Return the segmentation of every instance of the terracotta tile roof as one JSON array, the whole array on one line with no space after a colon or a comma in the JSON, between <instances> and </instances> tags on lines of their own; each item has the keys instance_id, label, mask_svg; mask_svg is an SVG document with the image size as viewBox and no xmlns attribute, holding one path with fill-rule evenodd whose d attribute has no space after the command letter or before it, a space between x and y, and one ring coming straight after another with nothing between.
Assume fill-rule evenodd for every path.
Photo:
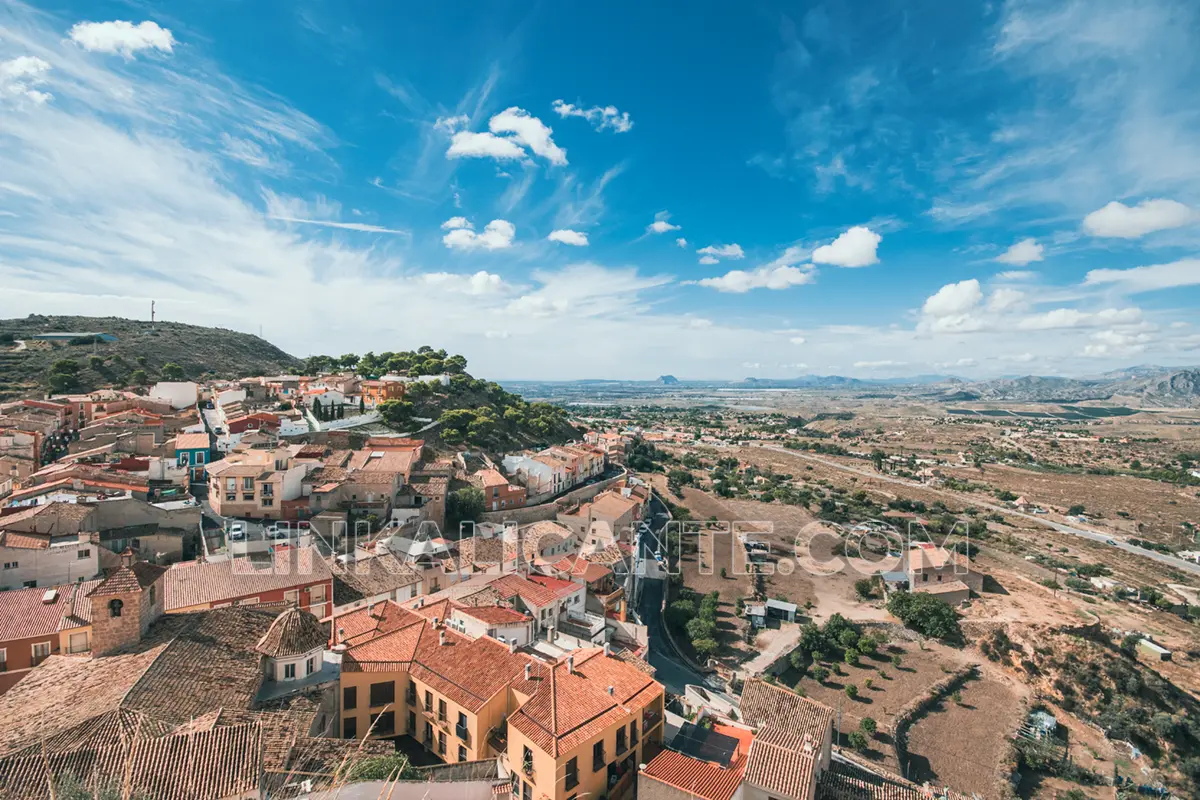
<instances>
[{"instance_id":1,"label":"terracotta tile roof","mask_svg":"<svg viewBox=\"0 0 1200 800\"><path fill-rule=\"evenodd\" d=\"M166 646L160 645L135 652L97 659L51 656L0 697L0 718L6 721L0 728L0 757L39 745L41 741L64 733L98 716L117 710L124 696Z\"/></svg>"},{"instance_id":2,"label":"terracotta tile roof","mask_svg":"<svg viewBox=\"0 0 1200 800\"><path fill-rule=\"evenodd\" d=\"M772 727L802 737L806 734L819 744L831 728L834 718L834 711L829 707L799 695L780 686L757 679L752 679L745 682L740 701L741 718L746 724L758 728Z\"/></svg>"},{"instance_id":3,"label":"terracotta tile roof","mask_svg":"<svg viewBox=\"0 0 1200 800\"><path fill-rule=\"evenodd\" d=\"M110 785L120 786L134 797L152 797L156 800L216 800L258 793L262 775L262 725L252 724L218 727L208 731L152 738L143 736L97 748L0 759L0 794L13 800L45 798L51 778L71 773L89 793L98 795Z\"/></svg>"},{"instance_id":4,"label":"terracotta tile roof","mask_svg":"<svg viewBox=\"0 0 1200 800\"><path fill-rule=\"evenodd\" d=\"M90 505L62 502L51 502L30 507L14 514L0 516L0 529L15 530L29 533L52 534L64 534L75 533L86 520L94 513L95 509Z\"/></svg>"},{"instance_id":5,"label":"terracotta tile roof","mask_svg":"<svg viewBox=\"0 0 1200 800\"><path fill-rule=\"evenodd\" d=\"M167 567L141 561L128 565L124 565L108 576L89 593L89 597L97 597L118 594L124 594L140 592L149 587L168 571Z\"/></svg>"},{"instance_id":6,"label":"terracotta tile roof","mask_svg":"<svg viewBox=\"0 0 1200 800\"><path fill-rule=\"evenodd\" d=\"M816 794L817 800L930 800L936 797L957 800L968 796L952 791L932 791L894 775L877 775L834 760L819 779Z\"/></svg>"},{"instance_id":7,"label":"terracotta tile roof","mask_svg":"<svg viewBox=\"0 0 1200 800\"><path fill-rule=\"evenodd\" d=\"M411 471L417 455L411 450L375 450L365 449L353 452L347 465L348 470L353 471L401 473L407 476Z\"/></svg>"},{"instance_id":8,"label":"terracotta tile roof","mask_svg":"<svg viewBox=\"0 0 1200 800\"><path fill-rule=\"evenodd\" d=\"M960 554L940 548L912 548L907 553L910 570L937 569L950 565L966 569L969 565Z\"/></svg>"},{"instance_id":9,"label":"terracotta tile roof","mask_svg":"<svg viewBox=\"0 0 1200 800\"><path fill-rule=\"evenodd\" d=\"M475 607L461 606L454 609L459 613L472 617L487 624L504 625L518 624L533 619L528 615L504 606L479 606Z\"/></svg>"},{"instance_id":10,"label":"terracotta tile roof","mask_svg":"<svg viewBox=\"0 0 1200 800\"><path fill-rule=\"evenodd\" d=\"M75 584L76 590L69 600L59 624L59 631L86 626L92 624L92 606L89 597L90 592L102 582L100 579Z\"/></svg>"},{"instance_id":11,"label":"terracotta tile roof","mask_svg":"<svg viewBox=\"0 0 1200 800\"><path fill-rule=\"evenodd\" d=\"M738 739L738 746L728 767L698 759L673 750L663 750L649 762L640 773L646 777L659 781L703 800L730 800L741 785L748 752L754 735L749 731L731 726L715 725L713 731Z\"/></svg>"},{"instance_id":12,"label":"terracotta tile roof","mask_svg":"<svg viewBox=\"0 0 1200 800\"><path fill-rule=\"evenodd\" d=\"M243 558L211 563L189 562L173 565L163 577L164 600L166 611L227 601L243 597L251 597L267 592L292 589L320 582L332 582L332 571L314 547L303 547L276 550L272 563L262 566Z\"/></svg>"},{"instance_id":13,"label":"terracotta tile roof","mask_svg":"<svg viewBox=\"0 0 1200 800\"><path fill-rule=\"evenodd\" d=\"M21 533L9 531L0 531L0 546L13 549L36 550L50 549L50 537L46 535L38 535Z\"/></svg>"},{"instance_id":14,"label":"terracotta tile roof","mask_svg":"<svg viewBox=\"0 0 1200 800\"><path fill-rule=\"evenodd\" d=\"M423 577L420 572L394 555L386 554L355 561L349 564L331 563L334 585L334 605L344 605L391 592L421 582Z\"/></svg>"},{"instance_id":15,"label":"terracotta tile roof","mask_svg":"<svg viewBox=\"0 0 1200 800\"><path fill-rule=\"evenodd\" d=\"M544 607L581 589L580 585L570 581L539 575L532 575L528 578L515 574L509 574L494 580L491 585L503 600L510 600L514 597L520 597L523 602L534 607Z\"/></svg>"},{"instance_id":16,"label":"terracotta tile roof","mask_svg":"<svg viewBox=\"0 0 1200 800\"><path fill-rule=\"evenodd\" d=\"M0 643L38 636L56 637L61 620L73 609L73 600L80 587L74 583L60 586L22 589L0 592ZM49 602L44 602L48 594L54 598Z\"/></svg>"},{"instance_id":17,"label":"terracotta tile roof","mask_svg":"<svg viewBox=\"0 0 1200 800\"><path fill-rule=\"evenodd\" d=\"M530 681L519 680L513 688L530 698L509 718L508 723L533 741L540 749L554 757L570 751L591 738L598 732L622 720L629 720L663 695L663 687L647 674L597 648L586 648L572 651L573 669L569 668L567 658L551 665L536 662Z\"/></svg>"},{"instance_id":18,"label":"terracotta tile roof","mask_svg":"<svg viewBox=\"0 0 1200 800\"><path fill-rule=\"evenodd\" d=\"M498 692L506 688L532 660L524 654L510 652L508 647L489 637L471 639L441 625L435 629L431 622L419 618L416 623L349 648L343 656L342 671L388 671L407 670L410 675L472 712L477 712Z\"/></svg>"},{"instance_id":19,"label":"terracotta tile roof","mask_svg":"<svg viewBox=\"0 0 1200 800\"><path fill-rule=\"evenodd\" d=\"M256 650L266 656L276 658L301 655L326 646L330 638L325 627L312 613L293 606L278 616L256 646Z\"/></svg>"},{"instance_id":20,"label":"terracotta tile roof","mask_svg":"<svg viewBox=\"0 0 1200 800\"><path fill-rule=\"evenodd\" d=\"M333 638L335 642L350 645L359 644L421 621L421 617L403 608L394 602L389 601L375 604L338 615L334 621Z\"/></svg>"},{"instance_id":21,"label":"terracotta tile roof","mask_svg":"<svg viewBox=\"0 0 1200 800\"><path fill-rule=\"evenodd\" d=\"M199 613L179 615L184 618L182 629L157 655L122 700L121 707L140 711L161 720L178 725L217 708L249 709L263 679L260 654L254 649L276 618L278 612L252 607L228 607Z\"/></svg>"},{"instance_id":22,"label":"terracotta tile roof","mask_svg":"<svg viewBox=\"0 0 1200 800\"><path fill-rule=\"evenodd\" d=\"M632 511L641 505L635 499L625 498L611 492L605 492L591 502L591 514L593 518L600 517L614 520Z\"/></svg>"},{"instance_id":23,"label":"terracotta tile roof","mask_svg":"<svg viewBox=\"0 0 1200 800\"><path fill-rule=\"evenodd\" d=\"M477 472L472 476L482 488L486 489L496 487L506 487L510 485L508 481L497 469L484 469Z\"/></svg>"},{"instance_id":24,"label":"terracotta tile roof","mask_svg":"<svg viewBox=\"0 0 1200 800\"><path fill-rule=\"evenodd\" d=\"M554 569L567 573L573 577L579 578L587 583L592 583L612 574L612 570L602 564L594 563L577 554L564 557L553 565Z\"/></svg>"},{"instance_id":25,"label":"terracotta tile roof","mask_svg":"<svg viewBox=\"0 0 1200 800\"><path fill-rule=\"evenodd\" d=\"M208 433L188 433L184 434L177 434L175 442L176 450L206 450L210 448L210 441Z\"/></svg>"},{"instance_id":26,"label":"terracotta tile roof","mask_svg":"<svg viewBox=\"0 0 1200 800\"><path fill-rule=\"evenodd\" d=\"M457 543L459 561L463 564L478 564L482 565L499 564L506 558L506 548L504 540L500 538L487 538L473 537L460 540ZM515 552L507 557L512 558Z\"/></svg>"},{"instance_id":27,"label":"terracotta tile roof","mask_svg":"<svg viewBox=\"0 0 1200 800\"><path fill-rule=\"evenodd\" d=\"M745 781L772 794L804 800L811 796L821 740L802 739L793 733L770 727L766 727L759 730L750 749L745 770Z\"/></svg>"}]
</instances>

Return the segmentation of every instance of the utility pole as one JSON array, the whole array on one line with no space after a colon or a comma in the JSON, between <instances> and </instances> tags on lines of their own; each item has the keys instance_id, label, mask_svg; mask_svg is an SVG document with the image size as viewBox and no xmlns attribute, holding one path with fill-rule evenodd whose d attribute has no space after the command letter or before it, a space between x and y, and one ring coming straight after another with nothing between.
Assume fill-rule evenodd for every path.
<instances>
[{"instance_id":1,"label":"utility pole","mask_svg":"<svg viewBox=\"0 0 1200 800\"><path fill-rule=\"evenodd\" d=\"M155 321L155 301L152 300L151 305L151 330L153 330Z\"/></svg>"}]
</instances>

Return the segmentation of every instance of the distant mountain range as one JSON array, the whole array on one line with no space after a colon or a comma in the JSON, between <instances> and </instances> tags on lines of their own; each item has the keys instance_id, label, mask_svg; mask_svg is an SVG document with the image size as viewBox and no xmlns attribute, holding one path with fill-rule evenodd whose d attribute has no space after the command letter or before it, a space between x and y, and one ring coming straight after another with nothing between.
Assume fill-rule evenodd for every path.
<instances>
[{"instance_id":1,"label":"distant mountain range","mask_svg":"<svg viewBox=\"0 0 1200 800\"><path fill-rule=\"evenodd\" d=\"M778 379L749 377L738 381L693 381L664 376L654 381L631 381L505 382L506 386L518 387L524 393L559 397L572 394L572 387L578 389L603 383L616 394L641 390L662 392L713 389L805 389L905 396L946 403L973 402L1005 402L1016 403L1105 401L1141 407L1200 407L1200 367L1171 368L1154 366L1138 366L1084 378L1030 376L1008 377L979 381L968 381L950 375L922 375L899 378L875 379L812 375Z\"/></svg>"}]
</instances>

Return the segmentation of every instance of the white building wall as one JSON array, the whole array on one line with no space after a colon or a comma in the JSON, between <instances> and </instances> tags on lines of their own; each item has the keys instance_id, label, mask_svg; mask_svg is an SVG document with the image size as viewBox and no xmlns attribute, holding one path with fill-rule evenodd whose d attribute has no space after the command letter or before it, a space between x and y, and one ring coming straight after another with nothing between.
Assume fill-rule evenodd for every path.
<instances>
[{"instance_id":1,"label":"white building wall","mask_svg":"<svg viewBox=\"0 0 1200 800\"><path fill-rule=\"evenodd\" d=\"M169 403L173 409L180 409L194 407L197 403L199 396L199 385L191 381L177 382L164 382L160 381L153 386L148 393L150 398L163 400Z\"/></svg>"},{"instance_id":2,"label":"white building wall","mask_svg":"<svg viewBox=\"0 0 1200 800\"><path fill-rule=\"evenodd\" d=\"M96 577L99 572L99 546L85 540L53 544L46 550L0 547L0 590L23 588L27 583L40 587L71 583Z\"/></svg>"}]
</instances>

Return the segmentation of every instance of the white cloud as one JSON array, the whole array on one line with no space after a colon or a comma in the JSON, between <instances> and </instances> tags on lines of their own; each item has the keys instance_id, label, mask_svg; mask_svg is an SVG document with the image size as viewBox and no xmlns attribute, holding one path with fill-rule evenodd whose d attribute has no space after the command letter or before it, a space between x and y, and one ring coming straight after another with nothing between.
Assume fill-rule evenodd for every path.
<instances>
[{"instance_id":1,"label":"white cloud","mask_svg":"<svg viewBox=\"0 0 1200 800\"><path fill-rule=\"evenodd\" d=\"M790 266L772 267L768 266L749 271L733 270L722 276L699 280L697 284L728 293L743 293L756 289L764 288L774 290L780 290L813 282L813 272Z\"/></svg>"},{"instance_id":2,"label":"white cloud","mask_svg":"<svg viewBox=\"0 0 1200 800\"><path fill-rule=\"evenodd\" d=\"M701 263L710 264L715 262L720 259L727 259L738 260L743 259L745 255L743 250L740 245L734 243L733 244L711 245L697 250L698 254L708 257L713 260L701 259Z\"/></svg>"},{"instance_id":3,"label":"white cloud","mask_svg":"<svg viewBox=\"0 0 1200 800\"><path fill-rule=\"evenodd\" d=\"M1023 305L1026 297L1026 292L1004 287L993 290L988 299L988 309L997 312L1002 312L1014 309Z\"/></svg>"},{"instance_id":4,"label":"white cloud","mask_svg":"<svg viewBox=\"0 0 1200 800\"><path fill-rule=\"evenodd\" d=\"M587 109L568 104L560 99L554 101L552 105L553 109L561 118L578 117L585 119L598 131L608 129L618 132L627 132L633 127L633 123L628 112L619 112L615 106L595 106Z\"/></svg>"},{"instance_id":5,"label":"white cloud","mask_svg":"<svg viewBox=\"0 0 1200 800\"><path fill-rule=\"evenodd\" d=\"M999 360L1014 363L1028 363L1034 361L1036 357L1033 353L1026 353L1003 355L999 356Z\"/></svg>"},{"instance_id":6,"label":"white cloud","mask_svg":"<svg viewBox=\"0 0 1200 800\"><path fill-rule=\"evenodd\" d=\"M925 315L936 318L945 318L963 314L977 307L983 299L983 293L978 280L970 279L961 282L945 285L925 301L922 310Z\"/></svg>"},{"instance_id":7,"label":"white cloud","mask_svg":"<svg viewBox=\"0 0 1200 800\"><path fill-rule=\"evenodd\" d=\"M511 222L501 219L490 221L481 233L477 233L469 228L463 227L454 228L443 236L443 242L447 248L462 250L492 250L505 249L512 246L515 235L515 227Z\"/></svg>"},{"instance_id":8,"label":"white cloud","mask_svg":"<svg viewBox=\"0 0 1200 800\"><path fill-rule=\"evenodd\" d=\"M220 138L226 155L250 166L261 168L268 168L272 166L271 160L261 145L251 140L232 136L223 131Z\"/></svg>"},{"instance_id":9,"label":"white cloud","mask_svg":"<svg viewBox=\"0 0 1200 800\"><path fill-rule=\"evenodd\" d=\"M546 239L564 244L583 247L588 246L589 242L586 233L567 229L553 230Z\"/></svg>"},{"instance_id":10,"label":"white cloud","mask_svg":"<svg viewBox=\"0 0 1200 800\"><path fill-rule=\"evenodd\" d=\"M1133 207L1114 201L1086 216L1083 221L1084 230L1093 236L1133 239L1141 237L1152 232L1181 227L1197 220L1197 214L1190 207L1176 201L1164 199L1148 199Z\"/></svg>"},{"instance_id":11,"label":"white cloud","mask_svg":"<svg viewBox=\"0 0 1200 800\"><path fill-rule=\"evenodd\" d=\"M877 248L882 239L880 235L863 226L856 226L847 230L830 244L819 247L812 252L812 262L820 264L828 264L848 268L863 267L878 263Z\"/></svg>"},{"instance_id":12,"label":"white cloud","mask_svg":"<svg viewBox=\"0 0 1200 800\"><path fill-rule=\"evenodd\" d=\"M448 117L438 117L434 124L434 128L449 134L454 134L469 125L470 119L468 115L462 114Z\"/></svg>"},{"instance_id":13,"label":"white cloud","mask_svg":"<svg viewBox=\"0 0 1200 800\"><path fill-rule=\"evenodd\" d=\"M604 319L608 325L615 319L627 316L638 308L638 297L641 292L668 284L673 280L668 276L642 276L633 268L611 269L590 263L573 264L557 272L541 270L533 271L532 278L542 286L510 302L505 309L505 313L540 318L558 317L570 314L577 324L585 319Z\"/></svg>"},{"instance_id":14,"label":"white cloud","mask_svg":"<svg viewBox=\"0 0 1200 800\"><path fill-rule=\"evenodd\" d=\"M806 343L806 338L800 336L790 337L789 341L793 344L798 345L802 345Z\"/></svg>"},{"instance_id":15,"label":"white cloud","mask_svg":"<svg viewBox=\"0 0 1200 800\"><path fill-rule=\"evenodd\" d=\"M875 369L893 367L907 366L907 362L890 360L878 360L874 361L859 361L854 363L854 367L866 369Z\"/></svg>"},{"instance_id":16,"label":"white cloud","mask_svg":"<svg viewBox=\"0 0 1200 800\"><path fill-rule=\"evenodd\" d=\"M51 65L43 59L33 56L20 56L0 63L0 98L11 97L27 100L37 105L41 105L52 99L52 94L40 90L35 87L45 82L47 73L51 70Z\"/></svg>"},{"instance_id":17,"label":"white cloud","mask_svg":"<svg viewBox=\"0 0 1200 800\"><path fill-rule=\"evenodd\" d=\"M1171 263L1138 267L1127 269L1100 269L1089 271L1085 278L1085 285L1111 284L1127 292L1136 293L1193 285L1200 285L1200 259L1185 259Z\"/></svg>"},{"instance_id":18,"label":"white cloud","mask_svg":"<svg viewBox=\"0 0 1200 800\"><path fill-rule=\"evenodd\" d=\"M528 148L554 165L562 166L567 164L566 151L555 144L552 138L552 129L520 107L510 107L489 119L489 128L492 133L497 134L505 133L512 134L512 139Z\"/></svg>"},{"instance_id":19,"label":"white cloud","mask_svg":"<svg viewBox=\"0 0 1200 800\"><path fill-rule=\"evenodd\" d=\"M127 59L132 58L135 53L142 50L153 49L168 53L173 52L175 40L170 30L161 27L153 21L144 21L135 25L128 21L117 20L106 22L81 22L72 27L69 32L69 38L88 51L123 55Z\"/></svg>"},{"instance_id":20,"label":"white cloud","mask_svg":"<svg viewBox=\"0 0 1200 800\"><path fill-rule=\"evenodd\" d=\"M714 323L710 320L705 318L690 318L688 321L688 327L694 329L706 329L712 327Z\"/></svg>"},{"instance_id":21,"label":"white cloud","mask_svg":"<svg viewBox=\"0 0 1200 800\"><path fill-rule=\"evenodd\" d=\"M490 339L508 339L511 335L509 331L505 330L489 330L484 333L485 338Z\"/></svg>"},{"instance_id":22,"label":"white cloud","mask_svg":"<svg viewBox=\"0 0 1200 800\"><path fill-rule=\"evenodd\" d=\"M1018 266L1024 266L1030 263L1043 260L1044 247L1032 238L1027 238L1014 244L1004 253L996 258L997 262Z\"/></svg>"},{"instance_id":23,"label":"white cloud","mask_svg":"<svg viewBox=\"0 0 1200 800\"><path fill-rule=\"evenodd\" d=\"M311 203L301 198L277 194L265 189L263 194L266 205L265 215L267 219L293 224L311 225L359 232L388 234L406 236L412 235L407 230L390 228L365 223L340 221L341 207L339 203L329 201L323 196L318 196Z\"/></svg>"},{"instance_id":24,"label":"white cloud","mask_svg":"<svg viewBox=\"0 0 1200 800\"><path fill-rule=\"evenodd\" d=\"M719 259L714 256L710 255L705 255L699 259L699 263L703 265L714 265L719 263Z\"/></svg>"},{"instance_id":25,"label":"white cloud","mask_svg":"<svg viewBox=\"0 0 1200 800\"><path fill-rule=\"evenodd\" d=\"M500 293L505 288L503 280L499 275L482 271L469 275L440 272L423 274L418 278L422 283L428 286L474 296L490 295Z\"/></svg>"},{"instance_id":26,"label":"white cloud","mask_svg":"<svg viewBox=\"0 0 1200 800\"><path fill-rule=\"evenodd\" d=\"M1143 332L1130 332L1115 330L1097 331L1090 336L1092 343L1085 346L1082 354L1087 357L1094 357L1098 358L1115 356L1126 357L1144 352L1146 343L1152 340L1150 335Z\"/></svg>"},{"instance_id":27,"label":"white cloud","mask_svg":"<svg viewBox=\"0 0 1200 800\"><path fill-rule=\"evenodd\" d=\"M669 223L670 213L666 211L660 211L655 214L655 219L651 224L647 226L647 233L661 234L673 231L680 230L681 226Z\"/></svg>"},{"instance_id":28,"label":"white cloud","mask_svg":"<svg viewBox=\"0 0 1200 800\"><path fill-rule=\"evenodd\" d=\"M995 277L996 281L1009 282L1027 282L1035 279L1038 273L1032 271L1020 270L1010 270L998 273Z\"/></svg>"},{"instance_id":29,"label":"white cloud","mask_svg":"<svg viewBox=\"0 0 1200 800\"><path fill-rule=\"evenodd\" d=\"M1142 320L1141 309L1130 307L1121 309L1111 308L1096 312L1088 312L1077 309L1062 308L1043 313L1025 317L1017 321L1016 326L1019 330L1036 331L1091 327L1107 325L1125 325L1134 324Z\"/></svg>"},{"instance_id":30,"label":"white cloud","mask_svg":"<svg viewBox=\"0 0 1200 800\"><path fill-rule=\"evenodd\" d=\"M688 241L684 237L680 237L676 239L676 245L680 248L686 249L688 246Z\"/></svg>"},{"instance_id":31,"label":"white cloud","mask_svg":"<svg viewBox=\"0 0 1200 800\"><path fill-rule=\"evenodd\" d=\"M466 218L462 216L455 216L445 221L441 226L443 230L468 229L473 228L472 223Z\"/></svg>"},{"instance_id":32,"label":"white cloud","mask_svg":"<svg viewBox=\"0 0 1200 800\"><path fill-rule=\"evenodd\" d=\"M493 158L501 161L524 159L527 153L511 139L497 136L487 132L459 131L453 134L450 146L446 154L447 158Z\"/></svg>"},{"instance_id":33,"label":"white cloud","mask_svg":"<svg viewBox=\"0 0 1200 800\"><path fill-rule=\"evenodd\" d=\"M939 362L935 365L939 368L962 368L975 367L978 363L976 359L968 357L964 357L953 361Z\"/></svg>"}]
</instances>

